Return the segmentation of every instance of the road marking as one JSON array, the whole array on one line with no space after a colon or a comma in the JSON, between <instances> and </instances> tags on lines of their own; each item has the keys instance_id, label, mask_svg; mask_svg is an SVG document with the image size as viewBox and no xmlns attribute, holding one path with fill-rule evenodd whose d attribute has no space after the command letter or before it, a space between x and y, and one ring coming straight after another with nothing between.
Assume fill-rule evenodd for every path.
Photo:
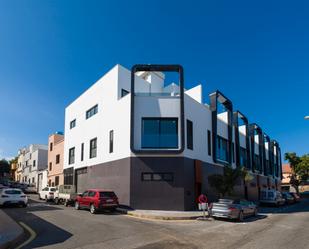
<instances>
[{"instance_id":1,"label":"road marking","mask_svg":"<svg viewBox=\"0 0 309 249\"><path fill-rule=\"evenodd\" d=\"M29 226L22 222L19 222L20 225L26 230L30 233L30 238L23 243L17 247L15 248L18 249L19 249L25 246L35 239L36 238L36 234L34 230L32 230Z\"/></svg>"}]
</instances>

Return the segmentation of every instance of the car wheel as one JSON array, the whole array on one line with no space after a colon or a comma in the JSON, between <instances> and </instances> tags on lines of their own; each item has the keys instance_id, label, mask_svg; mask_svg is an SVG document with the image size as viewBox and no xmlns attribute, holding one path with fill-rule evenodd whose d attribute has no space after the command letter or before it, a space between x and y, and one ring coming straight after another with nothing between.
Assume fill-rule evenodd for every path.
<instances>
[{"instance_id":1,"label":"car wheel","mask_svg":"<svg viewBox=\"0 0 309 249\"><path fill-rule=\"evenodd\" d=\"M80 209L80 205L78 201L76 201L75 204L75 209L78 210Z\"/></svg>"},{"instance_id":2,"label":"car wheel","mask_svg":"<svg viewBox=\"0 0 309 249\"><path fill-rule=\"evenodd\" d=\"M94 205L92 203L90 206L90 213L95 214L96 213L96 209Z\"/></svg>"},{"instance_id":3,"label":"car wheel","mask_svg":"<svg viewBox=\"0 0 309 249\"><path fill-rule=\"evenodd\" d=\"M256 207L254 211L254 216L257 216L258 214L258 209Z\"/></svg>"},{"instance_id":4,"label":"car wheel","mask_svg":"<svg viewBox=\"0 0 309 249\"><path fill-rule=\"evenodd\" d=\"M64 202L64 206L67 207L68 205L68 201L66 199Z\"/></svg>"},{"instance_id":5,"label":"car wheel","mask_svg":"<svg viewBox=\"0 0 309 249\"><path fill-rule=\"evenodd\" d=\"M45 201L48 202L48 199L46 194L45 197Z\"/></svg>"},{"instance_id":6,"label":"car wheel","mask_svg":"<svg viewBox=\"0 0 309 249\"><path fill-rule=\"evenodd\" d=\"M22 207L26 208L27 207L27 203L24 203L23 205L22 203Z\"/></svg>"},{"instance_id":7,"label":"car wheel","mask_svg":"<svg viewBox=\"0 0 309 249\"><path fill-rule=\"evenodd\" d=\"M243 222L244 218L243 211L240 211L238 219L240 222Z\"/></svg>"},{"instance_id":8,"label":"car wheel","mask_svg":"<svg viewBox=\"0 0 309 249\"><path fill-rule=\"evenodd\" d=\"M57 206L59 203L59 199L57 198L55 198L54 201Z\"/></svg>"}]
</instances>

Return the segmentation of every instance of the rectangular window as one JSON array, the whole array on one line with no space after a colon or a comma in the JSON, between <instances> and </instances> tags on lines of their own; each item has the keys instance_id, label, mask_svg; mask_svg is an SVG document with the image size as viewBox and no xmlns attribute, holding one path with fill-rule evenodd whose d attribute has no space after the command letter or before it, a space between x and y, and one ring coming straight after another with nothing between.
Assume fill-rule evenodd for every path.
<instances>
[{"instance_id":1,"label":"rectangular window","mask_svg":"<svg viewBox=\"0 0 309 249\"><path fill-rule=\"evenodd\" d=\"M74 172L73 174L74 170L72 166L71 168L65 169L63 170L64 176L64 185L73 185L73 178Z\"/></svg>"},{"instance_id":2,"label":"rectangular window","mask_svg":"<svg viewBox=\"0 0 309 249\"><path fill-rule=\"evenodd\" d=\"M90 140L90 158L95 158L97 155L97 138L93 138L95 139Z\"/></svg>"},{"instance_id":3,"label":"rectangular window","mask_svg":"<svg viewBox=\"0 0 309 249\"><path fill-rule=\"evenodd\" d=\"M178 148L178 118L142 118L142 148Z\"/></svg>"},{"instance_id":4,"label":"rectangular window","mask_svg":"<svg viewBox=\"0 0 309 249\"><path fill-rule=\"evenodd\" d=\"M69 164L74 164L75 160L75 147L71 148L69 150Z\"/></svg>"},{"instance_id":5,"label":"rectangular window","mask_svg":"<svg viewBox=\"0 0 309 249\"><path fill-rule=\"evenodd\" d=\"M220 136L217 136L217 141L216 156L219 160L227 163L228 161L228 143L227 139L224 138Z\"/></svg>"},{"instance_id":6,"label":"rectangular window","mask_svg":"<svg viewBox=\"0 0 309 249\"><path fill-rule=\"evenodd\" d=\"M114 133L112 129L109 134L109 153L112 153L113 151L113 145Z\"/></svg>"},{"instance_id":7,"label":"rectangular window","mask_svg":"<svg viewBox=\"0 0 309 249\"><path fill-rule=\"evenodd\" d=\"M84 143L82 143L81 146L81 161L85 160L84 159Z\"/></svg>"},{"instance_id":8,"label":"rectangular window","mask_svg":"<svg viewBox=\"0 0 309 249\"><path fill-rule=\"evenodd\" d=\"M173 173L142 173L141 177L142 181L165 181L170 182L174 180L174 176Z\"/></svg>"},{"instance_id":9,"label":"rectangular window","mask_svg":"<svg viewBox=\"0 0 309 249\"><path fill-rule=\"evenodd\" d=\"M53 143L50 143L50 151L54 150L53 149Z\"/></svg>"},{"instance_id":10,"label":"rectangular window","mask_svg":"<svg viewBox=\"0 0 309 249\"><path fill-rule=\"evenodd\" d=\"M59 164L60 162L60 154L57 154L56 157L56 164Z\"/></svg>"},{"instance_id":11,"label":"rectangular window","mask_svg":"<svg viewBox=\"0 0 309 249\"><path fill-rule=\"evenodd\" d=\"M121 97L123 97L127 95L128 93L129 95L129 91L125 90L126 89L121 89Z\"/></svg>"},{"instance_id":12,"label":"rectangular window","mask_svg":"<svg viewBox=\"0 0 309 249\"><path fill-rule=\"evenodd\" d=\"M35 183L35 178L33 176L32 180L32 183Z\"/></svg>"},{"instance_id":13,"label":"rectangular window","mask_svg":"<svg viewBox=\"0 0 309 249\"><path fill-rule=\"evenodd\" d=\"M193 150L193 125L192 121L188 120L187 121L187 148L191 150Z\"/></svg>"},{"instance_id":14,"label":"rectangular window","mask_svg":"<svg viewBox=\"0 0 309 249\"><path fill-rule=\"evenodd\" d=\"M71 121L70 124L70 129L74 128L76 125L76 119L75 119Z\"/></svg>"},{"instance_id":15,"label":"rectangular window","mask_svg":"<svg viewBox=\"0 0 309 249\"><path fill-rule=\"evenodd\" d=\"M33 160L33 167L37 166L36 165L36 160Z\"/></svg>"},{"instance_id":16,"label":"rectangular window","mask_svg":"<svg viewBox=\"0 0 309 249\"><path fill-rule=\"evenodd\" d=\"M247 167L248 169L247 162L247 150L244 148L240 147L240 167Z\"/></svg>"},{"instance_id":17,"label":"rectangular window","mask_svg":"<svg viewBox=\"0 0 309 249\"><path fill-rule=\"evenodd\" d=\"M207 130L207 134L208 146L208 155L211 156L211 134L210 130Z\"/></svg>"},{"instance_id":18,"label":"rectangular window","mask_svg":"<svg viewBox=\"0 0 309 249\"><path fill-rule=\"evenodd\" d=\"M96 105L94 106L88 110L86 112L86 119L87 119L93 116L94 115L98 112L98 105Z\"/></svg>"},{"instance_id":19,"label":"rectangular window","mask_svg":"<svg viewBox=\"0 0 309 249\"><path fill-rule=\"evenodd\" d=\"M49 165L49 171L53 170L52 169L52 162L50 162Z\"/></svg>"},{"instance_id":20,"label":"rectangular window","mask_svg":"<svg viewBox=\"0 0 309 249\"><path fill-rule=\"evenodd\" d=\"M235 163L234 149L234 143L232 143L232 162Z\"/></svg>"},{"instance_id":21,"label":"rectangular window","mask_svg":"<svg viewBox=\"0 0 309 249\"><path fill-rule=\"evenodd\" d=\"M55 186L58 186L59 184L59 176L56 176L55 179Z\"/></svg>"}]
</instances>

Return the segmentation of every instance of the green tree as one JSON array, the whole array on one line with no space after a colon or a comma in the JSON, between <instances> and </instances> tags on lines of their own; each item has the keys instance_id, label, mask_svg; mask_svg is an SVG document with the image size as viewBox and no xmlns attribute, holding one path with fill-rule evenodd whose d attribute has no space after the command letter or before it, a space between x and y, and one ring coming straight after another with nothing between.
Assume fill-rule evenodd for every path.
<instances>
[{"instance_id":1,"label":"green tree","mask_svg":"<svg viewBox=\"0 0 309 249\"><path fill-rule=\"evenodd\" d=\"M291 170L290 183L296 190L299 195L299 187L303 181L307 181L308 180L309 170L309 154L306 154L301 157L297 156L298 155L294 152L287 152L289 153L285 153L285 158L289 163L291 167Z\"/></svg>"},{"instance_id":2,"label":"green tree","mask_svg":"<svg viewBox=\"0 0 309 249\"><path fill-rule=\"evenodd\" d=\"M243 167L234 169L230 166L226 166L223 170L223 174L214 174L209 176L208 179L209 183L211 187L215 188L220 195L220 197L222 197L226 195L232 195L236 184L239 179L239 178L245 181L249 181L251 178L252 180L251 176L247 170Z\"/></svg>"},{"instance_id":3,"label":"green tree","mask_svg":"<svg viewBox=\"0 0 309 249\"><path fill-rule=\"evenodd\" d=\"M0 160L0 177L2 177L6 174L9 174L10 170L10 165L8 161L4 159Z\"/></svg>"}]
</instances>

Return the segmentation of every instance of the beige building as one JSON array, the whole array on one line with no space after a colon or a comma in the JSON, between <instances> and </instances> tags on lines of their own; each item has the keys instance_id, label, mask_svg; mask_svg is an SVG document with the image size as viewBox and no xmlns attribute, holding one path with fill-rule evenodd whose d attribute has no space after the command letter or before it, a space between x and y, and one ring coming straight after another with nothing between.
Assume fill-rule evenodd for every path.
<instances>
[{"instance_id":1,"label":"beige building","mask_svg":"<svg viewBox=\"0 0 309 249\"><path fill-rule=\"evenodd\" d=\"M51 186L56 186L63 185L63 164L64 142L64 136L62 133L58 132L49 136L48 145L48 185Z\"/></svg>"}]
</instances>

